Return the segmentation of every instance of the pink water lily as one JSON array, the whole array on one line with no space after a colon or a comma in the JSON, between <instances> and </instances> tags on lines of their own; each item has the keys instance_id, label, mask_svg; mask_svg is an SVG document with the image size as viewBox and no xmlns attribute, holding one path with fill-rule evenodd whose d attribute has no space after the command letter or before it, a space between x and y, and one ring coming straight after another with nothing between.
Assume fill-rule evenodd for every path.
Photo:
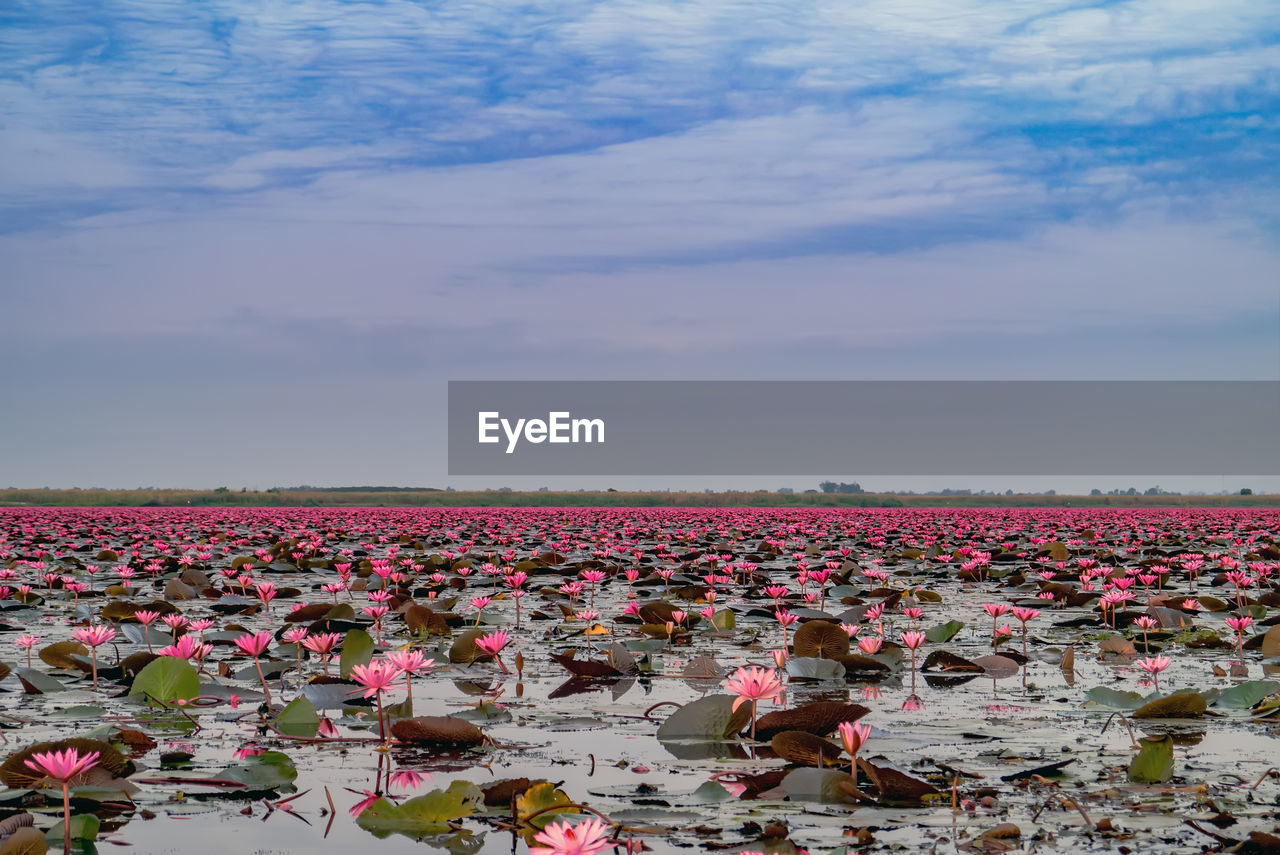
<instances>
[{"instance_id":1,"label":"pink water lily","mask_svg":"<svg viewBox=\"0 0 1280 855\"><path fill-rule=\"evenodd\" d=\"M258 673L267 705L271 706L272 700L269 688L261 667L260 656L270 645L272 638L271 632L261 631L256 633L247 632L234 639L235 645L244 653L253 657L256 669Z\"/></svg>"},{"instance_id":2,"label":"pink water lily","mask_svg":"<svg viewBox=\"0 0 1280 855\"><path fill-rule=\"evenodd\" d=\"M1171 660L1168 656L1158 656L1154 657L1147 657L1137 662L1137 666L1151 675L1157 690L1159 690L1158 679L1158 674L1169 667Z\"/></svg>"},{"instance_id":3,"label":"pink water lily","mask_svg":"<svg viewBox=\"0 0 1280 855\"><path fill-rule=\"evenodd\" d=\"M354 665L351 670L351 678L365 687L364 698L376 697L379 732L385 743L389 740L389 729L384 725L382 693L394 683L401 673L399 668L392 662L386 659L376 659L365 665Z\"/></svg>"},{"instance_id":4,"label":"pink water lily","mask_svg":"<svg viewBox=\"0 0 1280 855\"><path fill-rule=\"evenodd\" d=\"M475 641L475 646L484 654L493 656L503 673L510 673L498 654L509 644L509 633L504 630L498 630L482 636Z\"/></svg>"},{"instance_id":5,"label":"pink water lily","mask_svg":"<svg viewBox=\"0 0 1280 855\"><path fill-rule=\"evenodd\" d=\"M406 679L407 697L412 700L412 675L430 670L434 664L434 658L425 658L421 650L408 649L391 651L385 654L385 658L392 663L404 673Z\"/></svg>"},{"instance_id":6,"label":"pink water lily","mask_svg":"<svg viewBox=\"0 0 1280 855\"><path fill-rule=\"evenodd\" d=\"M116 631L112 628L101 625L96 625L74 629L72 634L75 639L90 648L91 654L93 688L98 689L98 679L96 661L96 651L98 647L113 639L116 635Z\"/></svg>"},{"instance_id":7,"label":"pink water lily","mask_svg":"<svg viewBox=\"0 0 1280 855\"><path fill-rule=\"evenodd\" d=\"M742 666L726 682L726 688L737 696L731 708L736 711L742 704L749 701L751 705L751 720L750 739L755 740L755 724L757 704L759 700L765 699L776 700L784 689L776 671L756 666Z\"/></svg>"},{"instance_id":8,"label":"pink water lily","mask_svg":"<svg viewBox=\"0 0 1280 855\"><path fill-rule=\"evenodd\" d=\"M25 649L27 657L27 668L31 667L31 649L40 643L41 637L28 634L24 634L15 639L15 643L20 647Z\"/></svg>"},{"instance_id":9,"label":"pink water lily","mask_svg":"<svg viewBox=\"0 0 1280 855\"><path fill-rule=\"evenodd\" d=\"M609 827L598 818L594 817L574 825L566 821L552 822L534 837L534 841L543 845L530 847L530 855L592 855L610 848L614 845L610 839Z\"/></svg>"},{"instance_id":10,"label":"pink water lily","mask_svg":"<svg viewBox=\"0 0 1280 855\"><path fill-rule=\"evenodd\" d=\"M91 752L81 755L76 748L68 748L63 751L53 751L33 754L25 763L27 767L47 777L60 783L64 802L64 853L70 853L70 802L69 789L70 781L96 765L100 757L100 752Z\"/></svg>"},{"instance_id":11,"label":"pink water lily","mask_svg":"<svg viewBox=\"0 0 1280 855\"><path fill-rule=\"evenodd\" d=\"M846 721L839 724L837 728L843 748L850 756L850 773L856 780L857 776L856 763L857 755L860 749L869 738L871 731L871 725L859 722L850 722Z\"/></svg>"},{"instance_id":12,"label":"pink water lily","mask_svg":"<svg viewBox=\"0 0 1280 855\"><path fill-rule=\"evenodd\" d=\"M343 638L339 633L320 633L309 636L302 641L302 646L308 650L320 655L324 674L328 676L328 664L332 651Z\"/></svg>"}]
</instances>

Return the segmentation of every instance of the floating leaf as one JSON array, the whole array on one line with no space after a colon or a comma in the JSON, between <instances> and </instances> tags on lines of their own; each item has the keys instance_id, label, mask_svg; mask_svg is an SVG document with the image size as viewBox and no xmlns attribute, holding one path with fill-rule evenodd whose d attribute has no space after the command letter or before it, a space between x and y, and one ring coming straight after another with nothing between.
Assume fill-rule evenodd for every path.
<instances>
[{"instance_id":1,"label":"floating leaf","mask_svg":"<svg viewBox=\"0 0 1280 855\"><path fill-rule=\"evenodd\" d=\"M860 756L857 761L858 769L869 778L878 792L878 800L883 803L892 804L919 804L925 796L939 793L938 789L926 781L914 777L886 763L876 763Z\"/></svg>"},{"instance_id":2,"label":"floating leaf","mask_svg":"<svg viewBox=\"0 0 1280 855\"><path fill-rule=\"evenodd\" d=\"M163 704L171 704L177 700L189 700L200 694L199 678L195 669L187 660L172 656L160 656L144 667L134 680L129 695L147 696Z\"/></svg>"},{"instance_id":3,"label":"floating leaf","mask_svg":"<svg viewBox=\"0 0 1280 855\"><path fill-rule=\"evenodd\" d=\"M1237 709L1243 709L1252 707L1268 696L1280 690L1280 683L1272 681L1248 681L1235 686L1222 692L1215 701L1215 706Z\"/></svg>"},{"instance_id":4,"label":"floating leaf","mask_svg":"<svg viewBox=\"0 0 1280 855\"><path fill-rule=\"evenodd\" d=\"M0 843L0 855L43 855L49 850L49 843L45 834L31 826L19 828Z\"/></svg>"},{"instance_id":5,"label":"floating leaf","mask_svg":"<svg viewBox=\"0 0 1280 855\"><path fill-rule=\"evenodd\" d=\"M1129 780L1134 783L1145 784L1163 783L1173 777L1173 738L1167 734L1162 736L1142 737L1140 741L1141 747L1139 753L1131 762L1127 771Z\"/></svg>"},{"instance_id":6,"label":"floating leaf","mask_svg":"<svg viewBox=\"0 0 1280 855\"><path fill-rule=\"evenodd\" d=\"M71 841L92 841L96 840L100 827L100 820L92 812L73 815L70 820L69 836ZM46 835L46 839L51 845L62 846L65 832L64 823L59 821L54 823Z\"/></svg>"},{"instance_id":7,"label":"floating leaf","mask_svg":"<svg viewBox=\"0 0 1280 855\"><path fill-rule=\"evenodd\" d=\"M843 755L841 747L821 737L804 731L788 730L777 734L772 737L770 745L775 754L791 763L812 766L820 766L831 765Z\"/></svg>"},{"instance_id":8,"label":"floating leaf","mask_svg":"<svg viewBox=\"0 0 1280 855\"><path fill-rule=\"evenodd\" d=\"M923 664L923 671L928 672L955 673L983 673L983 667L971 661L945 650L936 649L929 652Z\"/></svg>"},{"instance_id":9,"label":"floating leaf","mask_svg":"<svg viewBox=\"0 0 1280 855\"><path fill-rule=\"evenodd\" d=\"M1012 676L1018 673L1020 667L1017 661L1009 656L999 655L988 655L973 659L973 664L980 666L988 676L997 677L1005 677Z\"/></svg>"},{"instance_id":10,"label":"floating leaf","mask_svg":"<svg viewBox=\"0 0 1280 855\"><path fill-rule=\"evenodd\" d=\"M772 711L758 718L756 724L757 739L769 739L778 733L789 730L799 730L823 737L834 732L840 723L847 721L852 722L867 714L869 710L859 704L835 701L815 701L789 709Z\"/></svg>"},{"instance_id":11,"label":"floating leaf","mask_svg":"<svg viewBox=\"0 0 1280 855\"><path fill-rule=\"evenodd\" d=\"M804 658L834 658L848 654L850 649L849 636L838 624L823 620L811 620L803 625L794 633L793 648L795 657Z\"/></svg>"},{"instance_id":12,"label":"floating leaf","mask_svg":"<svg viewBox=\"0 0 1280 855\"><path fill-rule=\"evenodd\" d=\"M826 680L843 679L846 673L844 665L835 660L809 657L792 657L786 661L786 673L794 679L803 679Z\"/></svg>"},{"instance_id":13,"label":"floating leaf","mask_svg":"<svg viewBox=\"0 0 1280 855\"><path fill-rule=\"evenodd\" d=\"M77 654L81 656L90 656L90 650L78 641L63 641L46 646L39 651L39 658L51 667L70 670L78 670L78 663L70 658L70 654Z\"/></svg>"},{"instance_id":14,"label":"floating leaf","mask_svg":"<svg viewBox=\"0 0 1280 855\"><path fill-rule=\"evenodd\" d=\"M1168 718L1194 718L1203 716L1207 709L1206 699L1200 694L1193 691L1183 691L1149 701L1132 713L1131 717L1135 719Z\"/></svg>"},{"instance_id":15,"label":"floating leaf","mask_svg":"<svg viewBox=\"0 0 1280 855\"><path fill-rule=\"evenodd\" d=\"M266 751L260 754L249 756L243 762L224 768L216 777L220 779L238 782L253 792L275 790L291 784L297 778L297 771L291 759L285 754L275 751Z\"/></svg>"},{"instance_id":16,"label":"floating leaf","mask_svg":"<svg viewBox=\"0 0 1280 855\"><path fill-rule=\"evenodd\" d=\"M723 609L713 614L711 621L715 628L722 631L733 630L736 626L736 617L734 612L728 609Z\"/></svg>"},{"instance_id":17,"label":"floating leaf","mask_svg":"<svg viewBox=\"0 0 1280 855\"><path fill-rule=\"evenodd\" d=\"M736 697L719 694L705 697L691 702L678 709L661 724L657 732L657 739L662 740L692 739L716 742L734 738L750 721L750 704L741 704L735 712L733 705Z\"/></svg>"},{"instance_id":18,"label":"floating leaf","mask_svg":"<svg viewBox=\"0 0 1280 855\"><path fill-rule=\"evenodd\" d=\"M453 781L446 790L435 790L409 800L398 806L381 797L359 814L356 824L380 838L396 833L415 839L446 833L451 830L449 822L469 817L483 803L483 795L475 785L467 781Z\"/></svg>"},{"instance_id":19,"label":"floating leaf","mask_svg":"<svg viewBox=\"0 0 1280 855\"><path fill-rule=\"evenodd\" d=\"M1280 657L1280 624L1269 628L1263 637L1260 647L1262 657L1267 658Z\"/></svg>"},{"instance_id":20,"label":"floating leaf","mask_svg":"<svg viewBox=\"0 0 1280 855\"><path fill-rule=\"evenodd\" d=\"M789 772L781 783L781 787L791 800L836 804L855 804L860 801L856 795L856 784L851 776L846 773L832 769L800 768Z\"/></svg>"},{"instance_id":21,"label":"floating leaf","mask_svg":"<svg viewBox=\"0 0 1280 855\"><path fill-rule=\"evenodd\" d=\"M926 639L930 642L935 643L944 643L951 640L965 625L964 623L956 620L950 620L945 623L933 626L925 630Z\"/></svg>"},{"instance_id":22,"label":"floating leaf","mask_svg":"<svg viewBox=\"0 0 1280 855\"><path fill-rule=\"evenodd\" d=\"M41 671L31 668L19 668L15 673L22 684L27 694L51 694L68 690L67 686L57 679Z\"/></svg>"},{"instance_id":23,"label":"floating leaf","mask_svg":"<svg viewBox=\"0 0 1280 855\"><path fill-rule=\"evenodd\" d=\"M448 655L450 662L456 664L468 664L485 655L480 651L475 642L488 631L485 627L470 627L462 632L455 640L451 646Z\"/></svg>"},{"instance_id":24,"label":"floating leaf","mask_svg":"<svg viewBox=\"0 0 1280 855\"><path fill-rule=\"evenodd\" d=\"M345 678L350 676L352 668L356 665L367 665L371 660L375 650L375 641L368 633L361 629L353 629L348 631L342 643L340 661L340 675Z\"/></svg>"},{"instance_id":25,"label":"floating leaf","mask_svg":"<svg viewBox=\"0 0 1280 855\"><path fill-rule=\"evenodd\" d=\"M570 650L564 654L549 653L551 659L561 665L573 675L584 677L605 677L620 676L621 672L610 663L592 660L580 660L575 658L577 650Z\"/></svg>"},{"instance_id":26,"label":"floating leaf","mask_svg":"<svg viewBox=\"0 0 1280 855\"><path fill-rule=\"evenodd\" d=\"M1113 654L1122 657L1128 657L1137 655L1136 647L1130 641L1119 635L1111 635L1099 642L1099 649L1101 654Z\"/></svg>"},{"instance_id":27,"label":"floating leaf","mask_svg":"<svg viewBox=\"0 0 1280 855\"><path fill-rule=\"evenodd\" d=\"M404 742L462 747L470 747L482 744L484 740L484 733L472 723L454 716L422 716L402 719L394 722L391 728L392 736Z\"/></svg>"},{"instance_id":28,"label":"floating leaf","mask_svg":"<svg viewBox=\"0 0 1280 855\"><path fill-rule=\"evenodd\" d=\"M516 811L520 822L529 824L538 829L543 828L563 813L580 813L579 809L571 806L573 801L552 783L544 781L534 784L516 798ZM529 821L528 816L543 810L547 810ZM567 807L561 809L551 809L562 805Z\"/></svg>"},{"instance_id":29,"label":"floating leaf","mask_svg":"<svg viewBox=\"0 0 1280 855\"><path fill-rule=\"evenodd\" d=\"M317 710L324 709L336 709L341 708L352 702L362 690L361 686L353 681L330 677L317 677L302 687L302 693L312 704Z\"/></svg>"},{"instance_id":30,"label":"floating leaf","mask_svg":"<svg viewBox=\"0 0 1280 855\"><path fill-rule=\"evenodd\" d=\"M1091 689L1085 693L1087 704L1125 710L1138 709L1144 702L1144 697L1135 692L1118 690L1107 687L1099 686Z\"/></svg>"},{"instance_id":31,"label":"floating leaf","mask_svg":"<svg viewBox=\"0 0 1280 855\"><path fill-rule=\"evenodd\" d=\"M310 738L316 736L319 726L319 719L316 708L305 695L300 695L284 707L276 717L275 727L289 736Z\"/></svg>"}]
</instances>

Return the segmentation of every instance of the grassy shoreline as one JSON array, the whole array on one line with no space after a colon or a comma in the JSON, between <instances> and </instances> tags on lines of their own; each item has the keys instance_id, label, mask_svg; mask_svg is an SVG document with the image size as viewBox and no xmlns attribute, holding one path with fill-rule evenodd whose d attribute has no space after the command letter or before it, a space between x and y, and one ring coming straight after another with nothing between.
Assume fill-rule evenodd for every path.
<instances>
[{"instance_id":1,"label":"grassy shoreline","mask_svg":"<svg viewBox=\"0 0 1280 855\"><path fill-rule=\"evenodd\" d=\"M1179 508L1280 507L1280 495L1061 495L1039 494L990 495L909 495L874 493L851 494L788 494L772 492L663 492L451 491L424 489L363 490L347 488L318 489L300 490L238 491L166 489L146 490L48 489L0 489L0 506L17 507L459 507L989 507L1158 507Z\"/></svg>"}]
</instances>

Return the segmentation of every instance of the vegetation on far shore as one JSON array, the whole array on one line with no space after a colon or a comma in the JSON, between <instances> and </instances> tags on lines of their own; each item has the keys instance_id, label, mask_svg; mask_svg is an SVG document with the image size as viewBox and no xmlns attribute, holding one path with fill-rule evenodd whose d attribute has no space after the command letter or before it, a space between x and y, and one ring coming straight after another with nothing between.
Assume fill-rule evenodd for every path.
<instances>
[{"instance_id":1,"label":"vegetation on far shore","mask_svg":"<svg viewBox=\"0 0 1280 855\"><path fill-rule=\"evenodd\" d=\"M1280 507L1280 494L1211 495L1167 494L1152 495L976 494L930 495L891 493L788 493L764 491L683 492L569 491L514 491L510 490L458 491L423 488L356 487L352 488L315 488L256 491L221 488L213 490L159 489L110 490L106 489L0 489L0 506L101 507L115 506L302 507L762 507L1203 507Z\"/></svg>"}]
</instances>

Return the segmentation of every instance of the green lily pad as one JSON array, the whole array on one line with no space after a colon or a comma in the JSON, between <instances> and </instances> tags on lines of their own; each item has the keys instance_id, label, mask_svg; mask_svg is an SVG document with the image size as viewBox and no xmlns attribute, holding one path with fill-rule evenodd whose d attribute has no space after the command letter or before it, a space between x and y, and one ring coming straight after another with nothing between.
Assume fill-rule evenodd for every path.
<instances>
[{"instance_id":1,"label":"green lily pad","mask_svg":"<svg viewBox=\"0 0 1280 855\"><path fill-rule=\"evenodd\" d=\"M945 623L933 626L925 630L925 635L927 640L933 643L943 643L951 640L965 625L964 623L956 620L950 620Z\"/></svg>"},{"instance_id":2,"label":"green lily pad","mask_svg":"<svg viewBox=\"0 0 1280 855\"><path fill-rule=\"evenodd\" d=\"M253 792L273 790L290 785L296 778L298 773L291 759L285 754L275 751L266 751L261 754L248 757L242 762L225 768L214 777L239 782Z\"/></svg>"},{"instance_id":3,"label":"green lily pad","mask_svg":"<svg viewBox=\"0 0 1280 855\"><path fill-rule=\"evenodd\" d=\"M449 832L448 822L469 817L483 803L483 793L469 781L455 781L445 790L435 790L397 805L380 798L362 812L357 819L358 825L381 839L394 833L417 839Z\"/></svg>"},{"instance_id":4,"label":"green lily pad","mask_svg":"<svg viewBox=\"0 0 1280 855\"><path fill-rule=\"evenodd\" d=\"M1117 690L1108 687L1098 686L1085 693L1086 701L1086 707L1097 706L1126 710L1132 710L1141 707L1144 702L1143 696L1135 692Z\"/></svg>"},{"instance_id":5,"label":"green lily pad","mask_svg":"<svg viewBox=\"0 0 1280 855\"><path fill-rule=\"evenodd\" d=\"M367 665L371 660L375 650L375 641L366 631L359 629L348 630L341 647L340 664L340 675L345 678L350 676L352 668L356 665Z\"/></svg>"},{"instance_id":6,"label":"green lily pad","mask_svg":"<svg viewBox=\"0 0 1280 855\"><path fill-rule=\"evenodd\" d=\"M1215 706L1237 709L1246 709L1252 707L1268 696L1280 690L1280 682L1270 681L1249 681L1238 685L1224 691L1217 698Z\"/></svg>"},{"instance_id":7,"label":"green lily pad","mask_svg":"<svg viewBox=\"0 0 1280 855\"><path fill-rule=\"evenodd\" d=\"M199 676L193 666L186 660L171 656L161 656L148 664L137 675L130 690L130 696L149 697L161 703L171 704L176 700L189 700L200 694Z\"/></svg>"},{"instance_id":8,"label":"green lily pad","mask_svg":"<svg viewBox=\"0 0 1280 855\"><path fill-rule=\"evenodd\" d=\"M305 695L299 695L284 708L276 717L275 726L282 732L291 736L311 738L317 734L319 726L319 718L315 707Z\"/></svg>"},{"instance_id":9,"label":"green lily pad","mask_svg":"<svg viewBox=\"0 0 1280 855\"><path fill-rule=\"evenodd\" d=\"M735 738L747 724L750 718L750 703L744 703L733 709L736 698L729 695L711 695L686 704L666 719L658 729L656 737L660 740L692 739L717 742Z\"/></svg>"},{"instance_id":10,"label":"green lily pad","mask_svg":"<svg viewBox=\"0 0 1280 855\"><path fill-rule=\"evenodd\" d=\"M1173 737L1166 735L1140 738L1141 746L1138 754L1130 764L1127 771L1129 780L1134 783L1145 784L1163 783L1173 777Z\"/></svg>"}]
</instances>

